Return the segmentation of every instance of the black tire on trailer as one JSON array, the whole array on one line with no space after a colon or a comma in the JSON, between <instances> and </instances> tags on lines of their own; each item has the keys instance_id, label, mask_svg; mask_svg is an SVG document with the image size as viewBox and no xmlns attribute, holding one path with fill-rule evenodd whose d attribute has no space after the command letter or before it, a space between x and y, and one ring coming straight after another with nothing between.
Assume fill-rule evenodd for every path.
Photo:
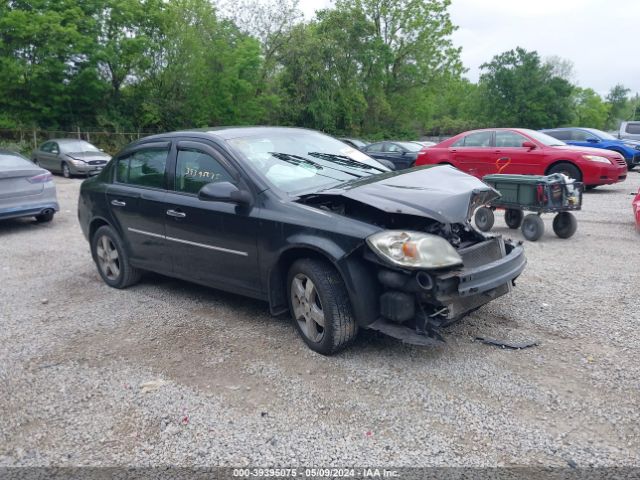
<instances>
[{"instance_id":1,"label":"black tire on trailer","mask_svg":"<svg viewBox=\"0 0 640 480\"><path fill-rule=\"evenodd\" d=\"M553 229L556 235L560 238L567 239L574 235L577 229L577 219L572 213L568 212L560 212L554 217L553 224Z\"/></svg>"},{"instance_id":2,"label":"black tire on trailer","mask_svg":"<svg viewBox=\"0 0 640 480\"><path fill-rule=\"evenodd\" d=\"M330 355L342 350L351 344L357 336L358 326L352 312L351 303L344 283L340 275L333 266L326 262L314 259L306 258L295 261L289 270L287 281L288 301L292 319L297 330L309 348L323 355Z\"/></svg>"},{"instance_id":3,"label":"black tire on trailer","mask_svg":"<svg viewBox=\"0 0 640 480\"><path fill-rule=\"evenodd\" d=\"M536 214L529 214L524 217L523 222L521 228L523 235L527 240L532 241L537 241L544 233L544 223L540 216Z\"/></svg>"},{"instance_id":4,"label":"black tire on trailer","mask_svg":"<svg viewBox=\"0 0 640 480\"><path fill-rule=\"evenodd\" d=\"M475 223L479 230L486 232L490 230L493 226L495 221L495 217L493 212L490 208L486 207L479 207L476 211L474 217Z\"/></svg>"},{"instance_id":5,"label":"black tire on trailer","mask_svg":"<svg viewBox=\"0 0 640 480\"><path fill-rule=\"evenodd\" d=\"M524 215L523 211L519 209L506 209L504 217L505 218L505 222L510 229L517 229L521 226L523 221Z\"/></svg>"}]
</instances>

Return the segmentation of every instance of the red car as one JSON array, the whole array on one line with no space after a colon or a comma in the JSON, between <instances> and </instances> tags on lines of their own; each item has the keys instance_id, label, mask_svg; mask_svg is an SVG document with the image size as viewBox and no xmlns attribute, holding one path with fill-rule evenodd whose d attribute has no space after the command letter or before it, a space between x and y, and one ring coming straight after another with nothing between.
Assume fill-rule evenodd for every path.
<instances>
[{"instance_id":1,"label":"red car","mask_svg":"<svg viewBox=\"0 0 640 480\"><path fill-rule=\"evenodd\" d=\"M627 166L624 158L617 152L586 147L571 146L546 134L528 129L502 128L468 131L423 150L417 156L416 165L441 164L450 164L465 172L480 178L486 175L498 173L536 175L546 175L554 173L563 173L582 182L588 187L611 184L625 180L627 173Z\"/></svg>"},{"instance_id":2,"label":"red car","mask_svg":"<svg viewBox=\"0 0 640 480\"><path fill-rule=\"evenodd\" d=\"M636 229L640 232L640 189L639 189L637 194L632 203L632 206L634 213L636 225Z\"/></svg>"}]
</instances>

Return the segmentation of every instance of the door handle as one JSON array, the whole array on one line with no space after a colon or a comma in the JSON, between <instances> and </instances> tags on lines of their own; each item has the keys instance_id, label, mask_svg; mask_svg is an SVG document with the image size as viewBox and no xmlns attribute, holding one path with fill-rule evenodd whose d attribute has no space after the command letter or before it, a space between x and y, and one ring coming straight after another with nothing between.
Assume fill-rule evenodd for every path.
<instances>
[{"instance_id":1,"label":"door handle","mask_svg":"<svg viewBox=\"0 0 640 480\"><path fill-rule=\"evenodd\" d=\"M122 207L126 206L126 202L118 200L112 200L111 203L113 206Z\"/></svg>"},{"instance_id":2,"label":"door handle","mask_svg":"<svg viewBox=\"0 0 640 480\"><path fill-rule=\"evenodd\" d=\"M170 216L177 218L184 218L186 217L186 213L179 211L175 211L177 210L169 209L171 210L167 210L166 213L169 217Z\"/></svg>"}]
</instances>

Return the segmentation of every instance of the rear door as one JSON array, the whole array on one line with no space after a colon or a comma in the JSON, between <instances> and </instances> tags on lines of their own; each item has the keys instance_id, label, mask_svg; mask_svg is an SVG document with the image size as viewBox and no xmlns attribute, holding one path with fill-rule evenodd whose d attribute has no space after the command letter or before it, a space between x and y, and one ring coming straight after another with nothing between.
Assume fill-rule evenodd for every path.
<instances>
[{"instance_id":1,"label":"rear door","mask_svg":"<svg viewBox=\"0 0 640 480\"><path fill-rule=\"evenodd\" d=\"M449 148L451 157L455 166L464 171L479 178L491 173L497 173L494 159L493 144L493 131L472 132L456 142Z\"/></svg>"},{"instance_id":2,"label":"rear door","mask_svg":"<svg viewBox=\"0 0 640 480\"><path fill-rule=\"evenodd\" d=\"M116 222L116 226L127 245L131 260L136 266L156 271L171 272L171 262L166 250L165 231L165 218L167 191L167 165L171 142L160 142L141 145L125 153L116 160L114 182L108 186L106 194L110 211Z\"/></svg>"},{"instance_id":3,"label":"rear door","mask_svg":"<svg viewBox=\"0 0 640 480\"><path fill-rule=\"evenodd\" d=\"M166 211L166 235L172 256L174 275L223 289L235 291L249 295L259 295L261 285L259 280L257 239L259 235L257 209L224 202L206 201L198 199L198 192L204 185L214 182L231 182L242 188L246 188L246 183L222 154L210 144L199 141L183 140L178 143L172 185L173 189L169 194Z\"/></svg>"}]
</instances>

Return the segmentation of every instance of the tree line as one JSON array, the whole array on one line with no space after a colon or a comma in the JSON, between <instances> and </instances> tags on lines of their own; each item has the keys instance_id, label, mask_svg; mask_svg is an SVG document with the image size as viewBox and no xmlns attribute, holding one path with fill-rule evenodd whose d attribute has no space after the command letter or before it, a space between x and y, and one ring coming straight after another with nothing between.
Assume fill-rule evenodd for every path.
<instances>
[{"instance_id":1,"label":"tree line","mask_svg":"<svg viewBox=\"0 0 640 480\"><path fill-rule=\"evenodd\" d=\"M614 85L604 99L592 89L574 85L571 62L558 58L542 59L537 52L515 47L483 63L477 84L464 78L465 69L451 35L455 29L448 12L450 0L337 0L334 7L318 11L313 19L304 20L296 0L245 0L214 3L208 0L11 0L0 4L0 128L38 128L73 130L79 125L113 131L162 131L203 126L261 124L292 125L317 129L333 134L378 138L454 134L470 128L489 126L553 127L570 124L606 129L616 128L618 121L640 115L638 98L622 85Z\"/></svg>"}]
</instances>

